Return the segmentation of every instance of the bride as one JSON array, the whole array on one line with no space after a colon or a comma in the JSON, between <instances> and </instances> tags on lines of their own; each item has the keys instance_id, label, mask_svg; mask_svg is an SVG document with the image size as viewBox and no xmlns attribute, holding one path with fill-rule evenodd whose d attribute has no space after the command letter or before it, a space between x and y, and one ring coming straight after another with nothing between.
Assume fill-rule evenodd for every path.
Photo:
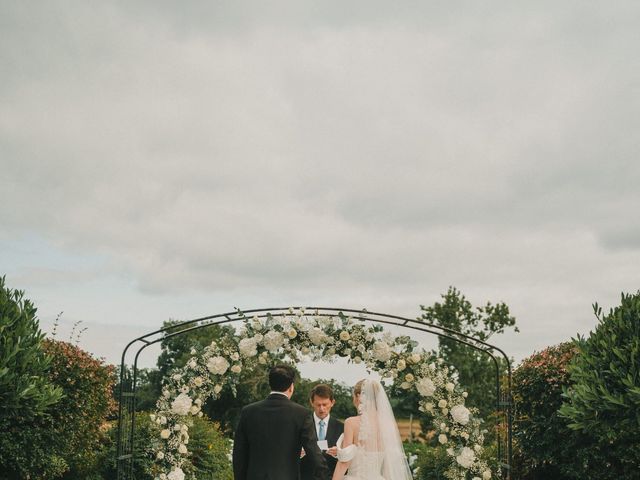
<instances>
[{"instance_id":1,"label":"bride","mask_svg":"<svg viewBox=\"0 0 640 480\"><path fill-rule=\"evenodd\" d=\"M353 402L358 411L358 416L346 419L344 426L344 433L337 442L337 454L338 460L332 480L412 480L412 476L403 449L396 422L388 399L380 383L371 379L363 379L354 386Z\"/></svg>"}]
</instances>

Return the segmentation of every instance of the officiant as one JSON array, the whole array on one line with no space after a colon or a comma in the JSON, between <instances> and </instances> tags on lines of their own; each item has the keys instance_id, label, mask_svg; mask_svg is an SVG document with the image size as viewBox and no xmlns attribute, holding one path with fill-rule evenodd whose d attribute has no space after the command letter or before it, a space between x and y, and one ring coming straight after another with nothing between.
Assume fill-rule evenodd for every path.
<instances>
[{"instance_id":1,"label":"officiant","mask_svg":"<svg viewBox=\"0 0 640 480\"><path fill-rule=\"evenodd\" d=\"M315 424L318 443L322 451L328 467L328 480L332 478L335 467L337 463L337 452L336 443L340 436L344 430L344 424L331 416L331 410L335 403L332 387L325 384L316 384L310 392L310 403L313 410L313 419ZM300 463L301 480L311 480L313 472L309 461L303 456Z\"/></svg>"}]
</instances>

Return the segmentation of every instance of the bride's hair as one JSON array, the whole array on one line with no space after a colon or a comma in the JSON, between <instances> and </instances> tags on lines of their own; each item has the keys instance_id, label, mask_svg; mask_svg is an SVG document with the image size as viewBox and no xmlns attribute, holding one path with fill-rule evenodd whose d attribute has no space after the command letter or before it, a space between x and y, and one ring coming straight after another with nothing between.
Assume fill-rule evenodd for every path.
<instances>
[{"instance_id":1,"label":"bride's hair","mask_svg":"<svg viewBox=\"0 0 640 480\"><path fill-rule=\"evenodd\" d=\"M353 390L353 394L357 396L361 394L364 387L364 383L368 380L372 382L373 393L379 393L380 386L380 382L374 381L370 379L362 379L356 383Z\"/></svg>"}]
</instances>

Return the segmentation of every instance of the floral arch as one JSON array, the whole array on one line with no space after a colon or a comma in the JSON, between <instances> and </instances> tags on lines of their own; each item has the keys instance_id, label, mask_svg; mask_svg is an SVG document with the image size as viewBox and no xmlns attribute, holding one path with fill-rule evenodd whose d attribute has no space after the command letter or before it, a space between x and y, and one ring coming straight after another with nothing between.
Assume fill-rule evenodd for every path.
<instances>
[{"instance_id":1,"label":"floral arch","mask_svg":"<svg viewBox=\"0 0 640 480\"><path fill-rule=\"evenodd\" d=\"M141 351L164 338L211 325L236 321L243 322L235 335L227 335L203 348L191 350L191 357L182 368L175 369L167 376L153 419L158 426L158 438L154 448L159 480L184 480L189 470L189 435L190 417L202 414L201 408L206 400L217 397L226 383L235 391L243 370L270 363L273 355L279 354L292 361L306 360L331 362L340 357L378 373L383 380L394 381L402 390L418 392L419 410L432 418L439 443L446 445L450 464L445 476L452 480L509 478L510 450L510 412L504 398L498 398L497 407L504 407L504 428L497 429L508 433L498 438L498 462L503 468L502 476L493 472L482 454L485 434L476 409L465 405L466 394L451 375L448 366L431 352L418 348L418 344L408 336L394 336L379 324L392 324L452 337L461 342L484 351L495 359L490 351L495 347L476 345L484 343L455 332L438 332L439 327L404 318L353 310L288 308L238 312L195 320L154 332L131 342L123 352L118 445L118 479L129 479L133 461L133 431L135 427L135 364ZM137 341L144 342L135 357L133 375L129 382L130 392L126 392L127 381L124 361L128 348ZM497 393L502 396L501 378L497 376ZM160 338L153 339L153 334L161 334Z\"/></svg>"}]
</instances>

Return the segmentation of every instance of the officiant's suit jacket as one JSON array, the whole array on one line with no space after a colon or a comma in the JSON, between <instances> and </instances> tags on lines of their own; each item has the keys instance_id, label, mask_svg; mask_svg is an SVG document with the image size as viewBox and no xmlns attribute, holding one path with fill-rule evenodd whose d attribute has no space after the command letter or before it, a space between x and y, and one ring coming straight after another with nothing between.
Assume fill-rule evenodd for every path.
<instances>
[{"instance_id":1,"label":"officiant's suit jacket","mask_svg":"<svg viewBox=\"0 0 640 480\"><path fill-rule=\"evenodd\" d=\"M325 439L327 439L328 447L332 447L336 446L337 441L344 431L344 424L336 419L332 416L330 416L327 427ZM300 462L301 480L313 480L313 466L305 455ZM337 462L336 458L323 452L323 455L327 463L328 468L328 472L325 480L329 480L332 478Z\"/></svg>"},{"instance_id":2,"label":"officiant's suit jacket","mask_svg":"<svg viewBox=\"0 0 640 480\"><path fill-rule=\"evenodd\" d=\"M234 480L299 480L299 461L301 448L304 448L312 464L312 480L326 480L327 472L326 462L317 444L315 428L311 414L307 409L291 401L285 395L271 394L265 400L251 404L243 408L235 435L233 451Z\"/></svg>"}]
</instances>

